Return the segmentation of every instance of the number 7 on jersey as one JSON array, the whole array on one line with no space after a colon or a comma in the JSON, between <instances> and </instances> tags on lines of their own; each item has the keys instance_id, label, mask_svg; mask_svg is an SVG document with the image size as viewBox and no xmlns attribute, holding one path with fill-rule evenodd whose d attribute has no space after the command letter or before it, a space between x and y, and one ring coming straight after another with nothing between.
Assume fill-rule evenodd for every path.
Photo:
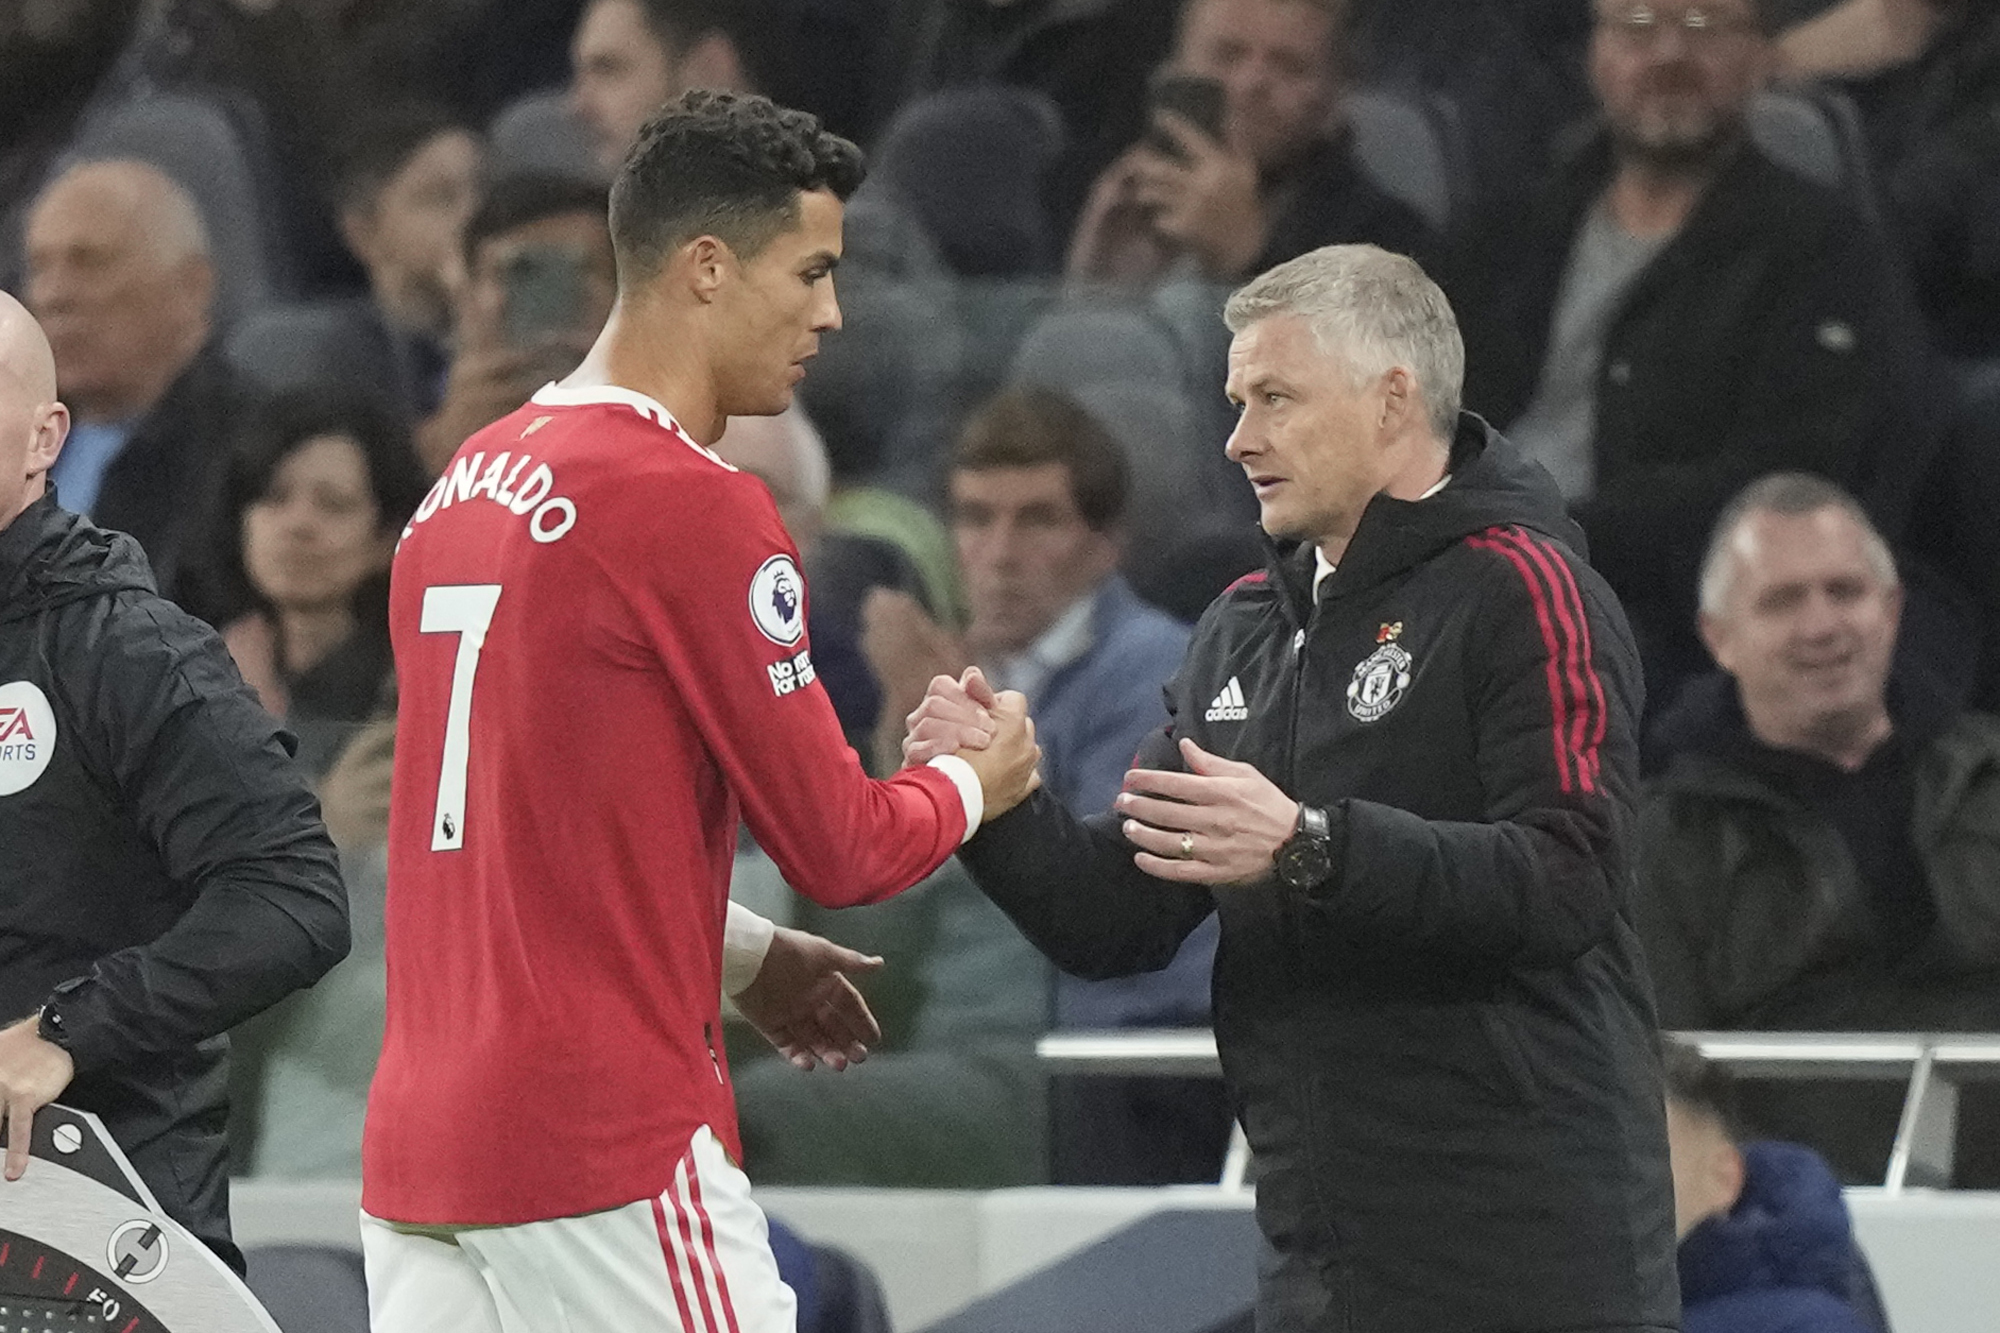
<instances>
[{"instance_id":1,"label":"number 7 on jersey","mask_svg":"<svg viewBox=\"0 0 2000 1333\"><path fill-rule=\"evenodd\" d=\"M435 812L431 827L433 851L457 850L463 847L472 693L485 636L501 594L501 585L461 585L427 587L423 597L420 626L422 633L455 633L460 636L452 675Z\"/></svg>"}]
</instances>

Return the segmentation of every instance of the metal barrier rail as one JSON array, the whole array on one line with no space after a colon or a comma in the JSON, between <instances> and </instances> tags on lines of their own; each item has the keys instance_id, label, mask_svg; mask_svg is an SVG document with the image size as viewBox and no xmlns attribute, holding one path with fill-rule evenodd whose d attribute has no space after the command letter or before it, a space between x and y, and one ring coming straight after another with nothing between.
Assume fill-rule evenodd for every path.
<instances>
[{"instance_id":1,"label":"metal barrier rail","mask_svg":"<svg viewBox=\"0 0 2000 1333\"><path fill-rule=\"evenodd\" d=\"M1674 1035L1744 1077L1787 1079L1872 1078L1907 1081L1907 1092L1883 1187L1892 1196L1911 1186L1949 1186L1960 1082L2000 1080L2000 1034L1687 1032ZM1205 1029L1058 1031L1039 1040L1037 1053L1050 1072L1094 1075L1215 1077L1221 1074L1213 1033ZM1250 1151L1240 1125L1234 1130L1219 1186L1228 1190L1245 1188Z\"/></svg>"}]
</instances>

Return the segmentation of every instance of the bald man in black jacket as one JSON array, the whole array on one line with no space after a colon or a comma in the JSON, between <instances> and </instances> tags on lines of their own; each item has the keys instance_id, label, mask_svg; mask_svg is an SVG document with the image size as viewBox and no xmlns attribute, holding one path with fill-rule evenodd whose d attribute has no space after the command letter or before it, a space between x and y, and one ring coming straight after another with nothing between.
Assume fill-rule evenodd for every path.
<instances>
[{"instance_id":1,"label":"bald man in black jacket","mask_svg":"<svg viewBox=\"0 0 2000 1333\"><path fill-rule=\"evenodd\" d=\"M228 1028L316 980L348 952L347 898L317 804L291 757L293 742L247 690L216 633L160 597L137 543L61 509L46 479L67 433L68 411L57 399L53 359L39 327L14 299L0 293L0 867L0 1014L16 1020L0 1028L0 1105L7 1119L6 1178L21 1177L34 1114L53 1100L98 1115L166 1212L241 1272L244 1260L229 1236L225 1143Z\"/></svg>"}]
</instances>

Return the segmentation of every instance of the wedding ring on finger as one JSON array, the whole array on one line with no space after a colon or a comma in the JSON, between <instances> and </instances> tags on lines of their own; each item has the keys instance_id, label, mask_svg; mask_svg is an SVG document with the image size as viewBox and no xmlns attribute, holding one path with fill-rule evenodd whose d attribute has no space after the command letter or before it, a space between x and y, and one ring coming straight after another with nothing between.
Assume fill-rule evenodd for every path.
<instances>
[{"instance_id":1,"label":"wedding ring on finger","mask_svg":"<svg viewBox=\"0 0 2000 1333\"><path fill-rule=\"evenodd\" d=\"M1194 837L1192 833L1184 831L1181 835L1179 845L1180 859L1187 860L1193 859L1194 853Z\"/></svg>"}]
</instances>

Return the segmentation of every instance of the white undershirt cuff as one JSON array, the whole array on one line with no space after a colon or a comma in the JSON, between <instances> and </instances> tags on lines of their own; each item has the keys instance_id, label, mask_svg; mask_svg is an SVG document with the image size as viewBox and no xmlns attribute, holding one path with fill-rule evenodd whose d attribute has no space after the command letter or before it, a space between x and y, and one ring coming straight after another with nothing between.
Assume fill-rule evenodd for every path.
<instances>
[{"instance_id":1,"label":"white undershirt cuff","mask_svg":"<svg viewBox=\"0 0 2000 1333\"><path fill-rule=\"evenodd\" d=\"M979 828L984 815L984 801L983 788L976 772L966 760L956 754L937 756L929 761L929 766L938 769L951 779L958 790L966 814L966 830L961 842L969 841Z\"/></svg>"},{"instance_id":2,"label":"white undershirt cuff","mask_svg":"<svg viewBox=\"0 0 2000 1333\"><path fill-rule=\"evenodd\" d=\"M733 901L728 904L723 944L722 981L724 994L733 997L739 994L753 982L759 973L775 935L776 926L773 922Z\"/></svg>"}]
</instances>

